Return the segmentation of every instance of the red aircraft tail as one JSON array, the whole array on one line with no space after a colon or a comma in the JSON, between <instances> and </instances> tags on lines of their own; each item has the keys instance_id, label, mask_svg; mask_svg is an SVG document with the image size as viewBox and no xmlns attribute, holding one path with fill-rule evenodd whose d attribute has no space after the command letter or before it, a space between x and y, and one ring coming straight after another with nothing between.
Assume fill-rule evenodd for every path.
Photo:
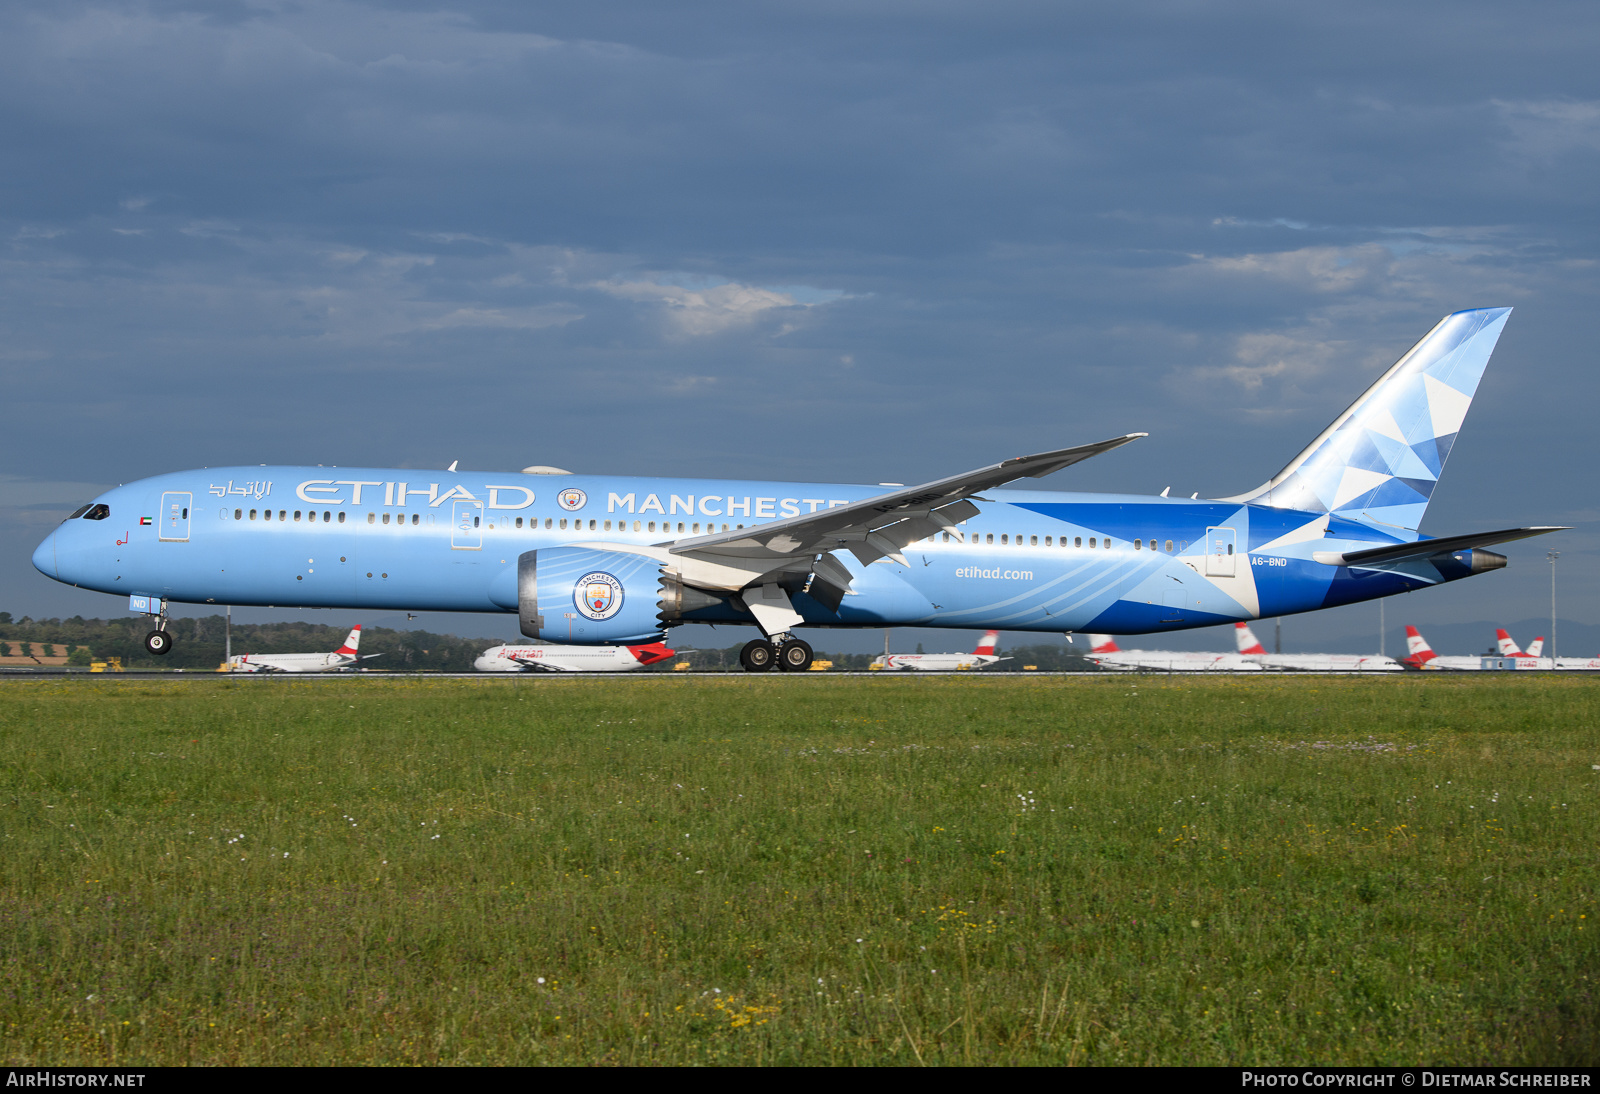
<instances>
[{"instance_id":1,"label":"red aircraft tail","mask_svg":"<svg viewBox=\"0 0 1600 1094\"><path fill-rule=\"evenodd\" d=\"M628 646L629 650L640 663L647 666L675 656L675 651L668 648L661 641L656 643Z\"/></svg>"}]
</instances>

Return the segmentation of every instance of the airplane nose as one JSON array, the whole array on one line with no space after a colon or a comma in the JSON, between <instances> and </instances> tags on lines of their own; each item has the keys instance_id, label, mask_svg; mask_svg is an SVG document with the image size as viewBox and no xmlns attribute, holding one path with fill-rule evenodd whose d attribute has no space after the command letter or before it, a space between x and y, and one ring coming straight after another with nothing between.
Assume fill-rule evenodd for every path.
<instances>
[{"instance_id":1,"label":"airplane nose","mask_svg":"<svg viewBox=\"0 0 1600 1094\"><path fill-rule=\"evenodd\" d=\"M56 558L56 532L52 531L33 553L32 562L36 569L53 579L59 579Z\"/></svg>"}]
</instances>

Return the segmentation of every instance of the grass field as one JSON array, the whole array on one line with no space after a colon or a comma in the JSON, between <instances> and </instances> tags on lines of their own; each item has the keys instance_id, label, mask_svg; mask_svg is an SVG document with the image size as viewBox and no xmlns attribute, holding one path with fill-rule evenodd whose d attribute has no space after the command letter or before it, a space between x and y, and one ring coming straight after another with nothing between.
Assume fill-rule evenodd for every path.
<instances>
[{"instance_id":1,"label":"grass field","mask_svg":"<svg viewBox=\"0 0 1600 1094\"><path fill-rule=\"evenodd\" d=\"M1522 676L1183 679L1170 677L829 679L803 678L5 682L0 695L0 1054L8 1064L631 1063L1406 1064L1600 1063L1600 681Z\"/></svg>"}]
</instances>

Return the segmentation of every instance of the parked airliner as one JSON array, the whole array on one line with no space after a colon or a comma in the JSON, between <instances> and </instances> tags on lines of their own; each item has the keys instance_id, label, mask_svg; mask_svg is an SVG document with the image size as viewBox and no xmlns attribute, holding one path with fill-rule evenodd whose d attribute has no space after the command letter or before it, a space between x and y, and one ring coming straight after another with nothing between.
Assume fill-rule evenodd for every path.
<instances>
[{"instance_id":1,"label":"parked airliner","mask_svg":"<svg viewBox=\"0 0 1600 1094\"><path fill-rule=\"evenodd\" d=\"M609 672L630 671L668 659L676 653L661 642L648 644L591 646L565 645L501 645L490 648L474 661L477 671L494 672L550 671L555 672Z\"/></svg>"},{"instance_id":2,"label":"parked airliner","mask_svg":"<svg viewBox=\"0 0 1600 1094\"><path fill-rule=\"evenodd\" d=\"M1235 638L1239 654L1257 663L1264 669L1339 673L1373 671L1396 672L1405 670L1405 666L1394 659L1381 655L1305 654L1277 654L1267 652L1246 623L1235 623Z\"/></svg>"},{"instance_id":3,"label":"parked airliner","mask_svg":"<svg viewBox=\"0 0 1600 1094\"><path fill-rule=\"evenodd\" d=\"M1558 671L1582 670L1587 671L1600 670L1600 658L1571 658L1567 657L1545 658L1542 654L1544 636L1536 637L1530 644L1526 652L1521 650L1505 630L1501 629L1496 632L1501 655L1522 659L1532 659L1533 667Z\"/></svg>"},{"instance_id":4,"label":"parked airliner","mask_svg":"<svg viewBox=\"0 0 1600 1094\"><path fill-rule=\"evenodd\" d=\"M869 670L959 671L980 669L1003 660L1010 660L994 654L999 632L991 630L985 632L973 652L969 654L954 653L944 654L886 654L874 660L869 666Z\"/></svg>"},{"instance_id":5,"label":"parked airliner","mask_svg":"<svg viewBox=\"0 0 1600 1094\"><path fill-rule=\"evenodd\" d=\"M1260 671L1261 666L1253 660L1236 654L1225 653L1155 650L1121 650L1109 634L1094 634L1089 636L1091 647L1088 659L1105 669L1122 671L1199 672L1207 671L1246 672Z\"/></svg>"},{"instance_id":6,"label":"parked airliner","mask_svg":"<svg viewBox=\"0 0 1600 1094\"><path fill-rule=\"evenodd\" d=\"M659 642L668 628L691 622L752 624L763 634L742 651L746 669L805 670L813 656L798 627L927 627L1133 634L1185 629L1315 610L1419 589L1501 568L1506 558L1483 548L1554 529L1528 527L1425 538L1417 529L1510 309L1489 307L1447 315L1276 475L1252 491L1211 500L1000 489L1009 482L1051 474L1145 436L1141 432L1019 458L909 487L579 475L541 466L523 474L290 466L229 467L172 473L118 486L72 514L35 550L34 565L54 580L121 596L156 619L146 647L165 653L168 602L517 613L522 634L538 643L627 645Z\"/></svg>"},{"instance_id":7,"label":"parked airliner","mask_svg":"<svg viewBox=\"0 0 1600 1094\"><path fill-rule=\"evenodd\" d=\"M375 654L363 656L359 654L361 625L355 625L341 647L330 653L280 654L244 654L231 657L226 663L228 672L270 672L303 673L336 671L356 667L360 660L381 655Z\"/></svg>"}]
</instances>

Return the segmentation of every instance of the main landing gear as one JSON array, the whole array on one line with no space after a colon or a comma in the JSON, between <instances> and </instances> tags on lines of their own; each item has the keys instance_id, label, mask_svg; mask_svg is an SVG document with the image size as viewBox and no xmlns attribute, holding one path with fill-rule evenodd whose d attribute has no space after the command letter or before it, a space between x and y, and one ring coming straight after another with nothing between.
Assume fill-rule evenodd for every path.
<instances>
[{"instance_id":1,"label":"main landing gear","mask_svg":"<svg viewBox=\"0 0 1600 1094\"><path fill-rule=\"evenodd\" d=\"M782 671L802 672L809 670L815 655L809 644L797 638L779 636L774 639L760 639L749 642L740 652L740 663L746 672L766 672L776 666Z\"/></svg>"}]
</instances>

